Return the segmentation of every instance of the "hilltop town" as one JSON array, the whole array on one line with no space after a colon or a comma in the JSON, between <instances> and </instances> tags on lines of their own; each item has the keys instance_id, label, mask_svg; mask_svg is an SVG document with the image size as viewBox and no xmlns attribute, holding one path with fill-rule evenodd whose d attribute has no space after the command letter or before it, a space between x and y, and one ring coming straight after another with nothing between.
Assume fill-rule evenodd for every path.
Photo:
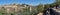
<instances>
[{"instance_id":1,"label":"hilltop town","mask_svg":"<svg viewBox=\"0 0 60 15\"><path fill-rule=\"evenodd\" d=\"M9 13L16 13L17 14L21 12L25 12L25 10L29 10L27 11L31 12L31 10L36 10L36 7L29 5L21 4L23 5L18 4L14 4L12 5L8 5L2 6L1 5L0 10L3 9L4 9L4 12Z\"/></svg>"}]
</instances>

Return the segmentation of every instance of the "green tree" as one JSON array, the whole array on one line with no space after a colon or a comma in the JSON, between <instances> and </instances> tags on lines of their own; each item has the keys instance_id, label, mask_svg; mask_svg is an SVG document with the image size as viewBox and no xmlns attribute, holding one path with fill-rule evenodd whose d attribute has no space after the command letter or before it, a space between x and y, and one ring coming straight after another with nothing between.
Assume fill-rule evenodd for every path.
<instances>
[{"instance_id":1,"label":"green tree","mask_svg":"<svg viewBox=\"0 0 60 15\"><path fill-rule=\"evenodd\" d=\"M56 0L55 4L59 4L58 5L60 4L60 0Z\"/></svg>"},{"instance_id":2,"label":"green tree","mask_svg":"<svg viewBox=\"0 0 60 15\"><path fill-rule=\"evenodd\" d=\"M60 5L60 0L55 0L56 2L50 4L50 7L52 7Z\"/></svg>"},{"instance_id":3,"label":"green tree","mask_svg":"<svg viewBox=\"0 0 60 15\"><path fill-rule=\"evenodd\" d=\"M43 12L44 10L43 4L39 4L37 7L38 12Z\"/></svg>"},{"instance_id":4,"label":"green tree","mask_svg":"<svg viewBox=\"0 0 60 15\"><path fill-rule=\"evenodd\" d=\"M45 4L44 6L44 10L45 9L49 8L49 4Z\"/></svg>"}]
</instances>

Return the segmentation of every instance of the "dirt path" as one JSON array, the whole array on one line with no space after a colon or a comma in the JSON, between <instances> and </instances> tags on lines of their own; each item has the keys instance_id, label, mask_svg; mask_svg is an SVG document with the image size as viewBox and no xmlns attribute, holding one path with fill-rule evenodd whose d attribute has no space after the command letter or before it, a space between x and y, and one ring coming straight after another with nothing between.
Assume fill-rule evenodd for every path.
<instances>
[{"instance_id":1,"label":"dirt path","mask_svg":"<svg viewBox=\"0 0 60 15\"><path fill-rule=\"evenodd\" d=\"M43 13L38 13L40 14L36 14L39 15L43 15Z\"/></svg>"}]
</instances>

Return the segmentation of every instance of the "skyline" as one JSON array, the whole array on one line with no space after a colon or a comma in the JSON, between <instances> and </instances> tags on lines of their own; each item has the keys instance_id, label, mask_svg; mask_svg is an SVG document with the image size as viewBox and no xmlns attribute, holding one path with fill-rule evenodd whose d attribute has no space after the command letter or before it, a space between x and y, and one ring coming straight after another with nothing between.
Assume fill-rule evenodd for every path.
<instances>
[{"instance_id":1,"label":"skyline","mask_svg":"<svg viewBox=\"0 0 60 15\"><path fill-rule=\"evenodd\" d=\"M22 4L26 3L24 4L30 4L34 6L35 6L41 3L44 4L50 4L56 1L54 0L0 0L0 4L12 4L13 3Z\"/></svg>"}]
</instances>

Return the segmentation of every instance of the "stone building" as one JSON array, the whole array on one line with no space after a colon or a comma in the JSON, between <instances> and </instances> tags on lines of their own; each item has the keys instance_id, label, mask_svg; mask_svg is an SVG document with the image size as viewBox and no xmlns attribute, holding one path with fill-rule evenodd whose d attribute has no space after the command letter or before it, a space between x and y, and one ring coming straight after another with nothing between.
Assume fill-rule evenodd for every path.
<instances>
[{"instance_id":1,"label":"stone building","mask_svg":"<svg viewBox=\"0 0 60 15\"><path fill-rule=\"evenodd\" d=\"M37 9L33 6L27 5L19 5L15 4L17 5L13 4L15 5L7 5L3 6L7 11L5 12L10 13L16 13L16 15L18 15L18 13L22 12L26 12L24 10L24 8L29 8L29 10L31 13L33 9L34 10Z\"/></svg>"}]
</instances>

